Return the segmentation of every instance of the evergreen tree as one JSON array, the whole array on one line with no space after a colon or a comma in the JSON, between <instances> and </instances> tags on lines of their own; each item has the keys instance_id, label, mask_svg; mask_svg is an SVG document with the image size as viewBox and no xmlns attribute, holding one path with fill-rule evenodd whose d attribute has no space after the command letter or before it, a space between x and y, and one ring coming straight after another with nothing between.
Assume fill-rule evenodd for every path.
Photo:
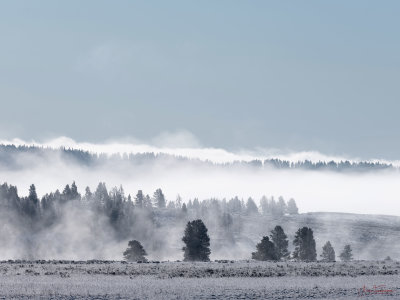
<instances>
[{"instance_id":1,"label":"evergreen tree","mask_svg":"<svg viewBox=\"0 0 400 300\"><path fill-rule=\"evenodd\" d=\"M151 210L153 208L151 199L149 195L147 194L144 198L144 207L149 210Z\"/></svg>"},{"instance_id":2,"label":"evergreen tree","mask_svg":"<svg viewBox=\"0 0 400 300\"><path fill-rule=\"evenodd\" d=\"M278 213L278 209L277 204L274 198L275 197L271 197L271 198L268 203L269 214L274 215L272 216L276 216Z\"/></svg>"},{"instance_id":3,"label":"evergreen tree","mask_svg":"<svg viewBox=\"0 0 400 300\"><path fill-rule=\"evenodd\" d=\"M34 184L32 184L29 189L29 194L28 198L31 203L35 206L37 206L39 202L39 200L37 194L36 189Z\"/></svg>"},{"instance_id":4,"label":"evergreen tree","mask_svg":"<svg viewBox=\"0 0 400 300\"><path fill-rule=\"evenodd\" d=\"M27 215L33 219L39 217L40 213L40 202L37 195L35 186L36 185L32 184L29 189L29 194L27 198L26 199L23 209Z\"/></svg>"},{"instance_id":5,"label":"evergreen tree","mask_svg":"<svg viewBox=\"0 0 400 300\"><path fill-rule=\"evenodd\" d=\"M177 209L181 209L182 205L182 199L180 195L178 194L175 202L175 206Z\"/></svg>"},{"instance_id":6,"label":"evergreen tree","mask_svg":"<svg viewBox=\"0 0 400 300\"><path fill-rule=\"evenodd\" d=\"M349 261L353 259L352 250L350 245L345 245L345 246L341 254L340 255L340 259L343 261Z\"/></svg>"},{"instance_id":7,"label":"evergreen tree","mask_svg":"<svg viewBox=\"0 0 400 300\"><path fill-rule=\"evenodd\" d=\"M223 213L221 217L221 218L220 222L223 228L226 229L230 229L231 225L232 227L233 221L232 216L228 213Z\"/></svg>"},{"instance_id":8,"label":"evergreen tree","mask_svg":"<svg viewBox=\"0 0 400 300\"><path fill-rule=\"evenodd\" d=\"M278 199L277 206L277 214L278 216L282 216L286 213L287 209L287 207L283 197L281 195Z\"/></svg>"},{"instance_id":9,"label":"evergreen tree","mask_svg":"<svg viewBox=\"0 0 400 300\"><path fill-rule=\"evenodd\" d=\"M187 206L187 208L188 210L193 209L193 204L191 199L189 199Z\"/></svg>"},{"instance_id":10,"label":"evergreen tree","mask_svg":"<svg viewBox=\"0 0 400 300\"><path fill-rule=\"evenodd\" d=\"M144 196L142 190L138 190L137 194L135 198L135 206L139 208L143 208L144 206Z\"/></svg>"},{"instance_id":11,"label":"evergreen tree","mask_svg":"<svg viewBox=\"0 0 400 300\"><path fill-rule=\"evenodd\" d=\"M175 202L171 201L168 201L167 207L169 210L173 210L177 207L175 207Z\"/></svg>"},{"instance_id":12,"label":"evergreen tree","mask_svg":"<svg viewBox=\"0 0 400 300\"><path fill-rule=\"evenodd\" d=\"M88 202L92 200L92 196L93 196L92 192L91 192L89 187L87 186L85 190L85 193L84 200L88 201Z\"/></svg>"},{"instance_id":13,"label":"evergreen tree","mask_svg":"<svg viewBox=\"0 0 400 300\"><path fill-rule=\"evenodd\" d=\"M140 242L136 241L137 240L133 240L128 242L128 247L124 253L123 254L125 260L130 261L140 261L144 262L148 260L144 257L148 255L147 254Z\"/></svg>"},{"instance_id":14,"label":"evergreen tree","mask_svg":"<svg viewBox=\"0 0 400 300\"><path fill-rule=\"evenodd\" d=\"M281 226L276 226L271 232L271 239L275 246L276 252L277 260L288 258L290 254L288 250L288 246L289 242L288 241L287 236Z\"/></svg>"},{"instance_id":15,"label":"evergreen tree","mask_svg":"<svg viewBox=\"0 0 400 300\"><path fill-rule=\"evenodd\" d=\"M260 207L263 215L265 215L269 214L269 207L268 200L266 196L262 196L262 198L260 200Z\"/></svg>"},{"instance_id":16,"label":"evergreen tree","mask_svg":"<svg viewBox=\"0 0 400 300\"><path fill-rule=\"evenodd\" d=\"M257 206L252 198L250 198L252 197L248 198L246 205L246 208L247 214L251 215L254 214L258 213L258 209Z\"/></svg>"},{"instance_id":17,"label":"evergreen tree","mask_svg":"<svg viewBox=\"0 0 400 300\"><path fill-rule=\"evenodd\" d=\"M187 212L187 207L185 203L183 203L182 206L181 210L183 214L185 214L186 216Z\"/></svg>"},{"instance_id":18,"label":"evergreen tree","mask_svg":"<svg viewBox=\"0 0 400 300\"><path fill-rule=\"evenodd\" d=\"M323 246L322 250L323 250L321 255L322 261L329 262L334 262L335 260L335 253L334 249L329 241Z\"/></svg>"},{"instance_id":19,"label":"evergreen tree","mask_svg":"<svg viewBox=\"0 0 400 300\"><path fill-rule=\"evenodd\" d=\"M66 202L72 199L72 192L70 187L69 184L67 184L64 189L62 195L63 193L63 202Z\"/></svg>"},{"instance_id":20,"label":"evergreen tree","mask_svg":"<svg viewBox=\"0 0 400 300\"><path fill-rule=\"evenodd\" d=\"M94 194L94 198L96 199L96 205L100 208L104 207L106 202L108 202L109 195L105 183L100 182L98 185Z\"/></svg>"},{"instance_id":21,"label":"evergreen tree","mask_svg":"<svg viewBox=\"0 0 400 300\"><path fill-rule=\"evenodd\" d=\"M195 198L193 201L193 209L197 211L200 207L200 204L198 198Z\"/></svg>"},{"instance_id":22,"label":"evergreen tree","mask_svg":"<svg viewBox=\"0 0 400 300\"><path fill-rule=\"evenodd\" d=\"M209 261L209 256L211 252L209 246L210 248L210 239L208 235L208 231L202 220L198 219L187 223L182 240L185 244L185 247L181 248L184 252L184 261Z\"/></svg>"},{"instance_id":23,"label":"evergreen tree","mask_svg":"<svg viewBox=\"0 0 400 300\"><path fill-rule=\"evenodd\" d=\"M240 214L242 211L242 207L243 209L242 203L237 196L228 201L227 205L229 212L230 212L234 214Z\"/></svg>"},{"instance_id":24,"label":"evergreen tree","mask_svg":"<svg viewBox=\"0 0 400 300\"><path fill-rule=\"evenodd\" d=\"M161 208L165 208L166 206L166 202L165 197L161 189L157 189L154 193L153 198L154 203L156 207Z\"/></svg>"},{"instance_id":25,"label":"evergreen tree","mask_svg":"<svg viewBox=\"0 0 400 300\"><path fill-rule=\"evenodd\" d=\"M278 260L278 259L275 246L273 242L271 242L267 236L264 236L261 241L256 247L257 251L252 253L252 258L256 260L264 261L273 260Z\"/></svg>"},{"instance_id":26,"label":"evergreen tree","mask_svg":"<svg viewBox=\"0 0 400 300\"><path fill-rule=\"evenodd\" d=\"M287 211L289 215L293 215L298 214L298 209L295 201L292 197L288 202L287 207Z\"/></svg>"},{"instance_id":27,"label":"evergreen tree","mask_svg":"<svg viewBox=\"0 0 400 300\"><path fill-rule=\"evenodd\" d=\"M293 242L295 249L293 253L293 258L295 258L304 261L315 261L317 256L316 251L316 244L313 236L313 232L311 228L305 227L299 229L298 230L295 235L295 238Z\"/></svg>"},{"instance_id":28,"label":"evergreen tree","mask_svg":"<svg viewBox=\"0 0 400 300\"><path fill-rule=\"evenodd\" d=\"M75 181L74 180L71 186L71 199L76 200L81 200L81 196L78 191Z\"/></svg>"}]
</instances>

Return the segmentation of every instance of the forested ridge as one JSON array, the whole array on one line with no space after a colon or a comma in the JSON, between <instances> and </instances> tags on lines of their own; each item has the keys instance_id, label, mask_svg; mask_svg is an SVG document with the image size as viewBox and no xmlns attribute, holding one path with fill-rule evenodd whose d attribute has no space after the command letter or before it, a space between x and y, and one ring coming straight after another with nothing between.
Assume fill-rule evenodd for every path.
<instances>
[{"instance_id":1,"label":"forested ridge","mask_svg":"<svg viewBox=\"0 0 400 300\"><path fill-rule=\"evenodd\" d=\"M77 149L61 148L49 148L33 146L0 145L0 168L23 168L27 166L24 163L30 164L28 159L20 159L21 157L34 157L37 163L41 161L45 162L50 158L56 157L71 162L76 163L82 166L93 167L99 166L108 163L129 163L134 165L138 165L156 163L162 161L167 161L171 163L178 163L190 165L218 165L225 168L236 167L248 167L260 169L268 169L272 168L286 170L294 169L307 170L326 170L338 172L363 172L383 170L398 170L398 168L386 163L363 161L358 162L342 161L331 161L327 162L323 161L315 162L308 160L293 162L286 160L276 159L272 159L245 161L236 161L228 163L218 163L169 154L148 152L149 153L125 153L121 154L117 153L111 155L103 153L93 153Z\"/></svg>"}]
</instances>

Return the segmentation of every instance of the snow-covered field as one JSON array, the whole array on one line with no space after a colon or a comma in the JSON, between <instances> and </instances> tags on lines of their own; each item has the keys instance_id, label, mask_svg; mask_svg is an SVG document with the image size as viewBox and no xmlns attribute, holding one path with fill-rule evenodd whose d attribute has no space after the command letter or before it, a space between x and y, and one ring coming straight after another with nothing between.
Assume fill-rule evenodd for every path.
<instances>
[{"instance_id":1,"label":"snow-covered field","mask_svg":"<svg viewBox=\"0 0 400 300\"><path fill-rule=\"evenodd\" d=\"M298 263L294 262L282 263L243 261L238 262L224 261L205 263L191 263L175 262L131 263L108 261L9 261L0 263L0 299L30 299L34 298L53 299L227 299L322 299L346 299L366 297L372 299L400 298L400 262L387 261L383 262L361 261L346 263Z\"/></svg>"}]
</instances>

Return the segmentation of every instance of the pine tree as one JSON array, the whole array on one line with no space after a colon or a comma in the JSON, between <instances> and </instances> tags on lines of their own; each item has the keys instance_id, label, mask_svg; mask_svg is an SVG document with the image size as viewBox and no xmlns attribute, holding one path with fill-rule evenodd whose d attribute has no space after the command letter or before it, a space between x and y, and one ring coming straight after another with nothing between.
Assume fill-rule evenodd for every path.
<instances>
[{"instance_id":1,"label":"pine tree","mask_svg":"<svg viewBox=\"0 0 400 300\"><path fill-rule=\"evenodd\" d=\"M293 258L298 259L304 261L315 261L317 256L316 251L316 244L313 235L312 229L307 227L303 227L298 230L295 235L295 238L293 242L295 249L293 252Z\"/></svg>"},{"instance_id":2,"label":"pine tree","mask_svg":"<svg viewBox=\"0 0 400 300\"><path fill-rule=\"evenodd\" d=\"M88 202L92 200L92 192L91 192L89 187L87 186L85 190L85 193L84 200L88 201Z\"/></svg>"},{"instance_id":3,"label":"pine tree","mask_svg":"<svg viewBox=\"0 0 400 300\"><path fill-rule=\"evenodd\" d=\"M266 196L262 196L262 198L260 200L260 207L263 215L266 215L270 213L269 209L269 205L268 200Z\"/></svg>"},{"instance_id":4,"label":"pine tree","mask_svg":"<svg viewBox=\"0 0 400 300\"><path fill-rule=\"evenodd\" d=\"M247 214L251 215L254 214L258 213L258 209L257 206L252 198L250 198L252 197L248 198L246 205L246 208Z\"/></svg>"},{"instance_id":5,"label":"pine tree","mask_svg":"<svg viewBox=\"0 0 400 300\"><path fill-rule=\"evenodd\" d=\"M323 249L323 251L321 255L322 259L322 261L329 262L334 262L335 260L335 253L334 249L329 241L323 246L322 251Z\"/></svg>"},{"instance_id":6,"label":"pine tree","mask_svg":"<svg viewBox=\"0 0 400 300\"><path fill-rule=\"evenodd\" d=\"M187 213L187 207L185 203L183 203L181 210L184 215L188 214Z\"/></svg>"},{"instance_id":7,"label":"pine tree","mask_svg":"<svg viewBox=\"0 0 400 300\"><path fill-rule=\"evenodd\" d=\"M150 210L153 208L151 199L149 195L147 194L144 198L143 206L147 209Z\"/></svg>"},{"instance_id":8,"label":"pine tree","mask_svg":"<svg viewBox=\"0 0 400 300\"><path fill-rule=\"evenodd\" d=\"M281 226L276 226L271 232L271 239L275 246L277 259L279 260L288 258L290 254L288 250L288 246L289 242L288 241L287 236Z\"/></svg>"},{"instance_id":9,"label":"pine tree","mask_svg":"<svg viewBox=\"0 0 400 300\"><path fill-rule=\"evenodd\" d=\"M181 248L184 252L184 261L209 261L209 256L211 252L209 246L210 248L210 239L208 235L208 231L202 220L198 219L187 223L182 240L185 244L185 247Z\"/></svg>"},{"instance_id":10,"label":"pine tree","mask_svg":"<svg viewBox=\"0 0 400 300\"><path fill-rule=\"evenodd\" d=\"M161 208L165 208L166 206L166 202L165 197L161 189L157 189L154 193L153 198L154 203L156 207Z\"/></svg>"},{"instance_id":11,"label":"pine tree","mask_svg":"<svg viewBox=\"0 0 400 300\"><path fill-rule=\"evenodd\" d=\"M69 185L70 184L67 184L64 189L62 195L63 193L63 202L66 202L72 199L72 194L71 189Z\"/></svg>"},{"instance_id":12,"label":"pine tree","mask_svg":"<svg viewBox=\"0 0 400 300\"><path fill-rule=\"evenodd\" d=\"M175 202L175 206L177 209L181 209L182 205L182 199L180 195L178 194Z\"/></svg>"},{"instance_id":13,"label":"pine tree","mask_svg":"<svg viewBox=\"0 0 400 300\"><path fill-rule=\"evenodd\" d=\"M142 190L138 190L137 194L135 198L135 206L139 208L144 208L144 198Z\"/></svg>"},{"instance_id":14,"label":"pine tree","mask_svg":"<svg viewBox=\"0 0 400 300\"><path fill-rule=\"evenodd\" d=\"M273 242L271 242L267 236L264 236L261 241L256 247L257 251L252 253L252 258L256 260L264 261L273 260L278 260L278 259L275 246Z\"/></svg>"},{"instance_id":15,"label":"pine tree","mask_svg":"<svg viewBox=\"0 0 400 300\"><path fill-rule=\"evenodd\" d=\"M276 209L277 213L278 216L282 216L286 213L287 209L287 207L283 197L281 195L278 199L278 201L276 205Z\"/></svg>"},{"instance_id":16,"label":"pine tree","mask_svg":"<svg viewBox=\"0 0 400 300\"><path fill-rule=\"evenodd\" d=\"M105 182L100 182L98 185L94 194L94 198L96 199L96 205L100 208L104 207L106 202L108 202L109 197Z\"/></svg>"},{"instance_id":17,"label":"pine tree","mask_svg":"<svg viewBox=\"0 0 400 300\"><path fill-rule=\"evenodd\" d=\"M74 200L81 200L81 196L78 191L75 181L74 180L71 186L71 199Z\"/></svg>"},{"instance_id":18,"label":"pine tree","mask_svg":"<svg viewBox=\"0 0 400 300\"><path fill-rule=\"evenodd\" d=\"M32 184L29 189L29 195L28 197L30 202L34 204L36 206L38 205L39 201L37 194L35 185L33 184Z\"/></svg>"},{"instance_id":19,"label":"pine tree","mask_svg":"<svg viewBox=\"0 0 400 300\"><path fill-rule=\"evenodd\" d=\"M292 197L288 202L287 207L287 211L289 215L293 215L298 214L298 209L295 201Z\"/></svg>"},{"instance_id":20,"label":"pine tree","mask_svg":"<svg viewBox=\"0 0 400 300\"><path fill-rule=\"evenodd\" d=\"M170 210L175 210L176 206L175 208L175 202L171 201L168 201L167 208Z\"/></svg>"},{"instance_id":21,"label":"pine tree","mask_svg":"<svg viewBox=\"0 0 400 300\"><path fill-rule=\"evenodd\" d=\"M27 198L26 199L26 203L24 208L25 213L33 219L39 217L40 213L40 202L37 195L36 190L36 188L34 184L32 184L29 189L29 194Z\"/></svg>"},{"instance_id":22,"label":"pine tree","mask_svg":"<svg viewBox=\"0 0 400 300\"><path fill-rule=\"evenodd\" d=\"M341 254L340 255L340 259L343 261L349 261L353 259L352 250L350 245L345 245L345 246Z\"/></svg>"},{"instance_id":23,"label":"pine tree","mask_svg":"<svg viewBox=\"0 0 400 300\"><path fill-rule=\"evenodd\" d=\"M130 261L140 261L144 262L148 260L144 257L148 255L147 254L140 242L136 241L137 240L133 240L128 242L128 247L124 253L123 254L125 260Z\"/></svg>"}]
</instances>

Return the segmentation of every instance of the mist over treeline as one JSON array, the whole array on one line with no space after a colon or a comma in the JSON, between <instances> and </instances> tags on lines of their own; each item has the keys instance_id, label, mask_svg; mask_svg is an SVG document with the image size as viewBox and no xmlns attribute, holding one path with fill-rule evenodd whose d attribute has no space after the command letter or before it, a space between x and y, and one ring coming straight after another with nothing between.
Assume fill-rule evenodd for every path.
<instances>
[{"instance_id":1,"label":"mist over treeline","mask_svg":"<svg viewBox=\"0 0 400 300\"><path fill-rule=\"evenodd\" d=\"M130 239L141 240L158 257L167 257L171 242L180 241L166 238L175 235L179 236L179 230L187 220L200 218L205 220L213 233L227 245L234 245L236 237L240 237L243 217L261 214L274 218L290 215L298 214L298 209L294 199L290 199L286 202L281 196L278 199L263 197L257 202L251 198L244 200L237 197L230 199L189 199L184 202L179 195L173 200L167 200L161 189L157 189L151 196L139 189L135 195L126 194L122 186L108 189L105 183L99 183L93 193L88 186L82 195L74 181L71 185L67 184L63 189L48 193L41 197L37 194L35 184L30 185L28 197L20 197L16 186L5 183L0 186L1 236L2 243L0 247L3 251L2 258L8 252L13 257L36 259L40 258L59 257L93 257L107 258L106 248L112 249L116 245ZM72 244L65 249L63 245L74 239L81 242L75 250Z\"/></svg>"},{"instance_id":2,"label":"mist over treeline","mask_svg":"<svg viewBox=\"0 0 400 300\"><path fill-rule=\"evenodd\" d=\"M249 167L257 169L277 169L288 170L292 169L321 171L325 170L339 172L363 172L385 170L398 170L398 168L389 163L362 161L357 162L343 161L321 161L315 162L308 160L294 162L286 160L276 159L255 160L247 161L235 161L227 163L219 163L181 156L163 153L155 153L151 152L143 153L116 153L112 154L100 153L94 153L77 149L62 148L54 148L33 146L0 145L0 168L4 168L15 169L29 167L29 161L26 157L35 156L35 163L45 162L51 158L55 157L78 164L82 166L91 167L101 166L107 163L128 163L134 165L154 164L161 161L170 163L192 165L212 166L217 165L224 168L239 167Z\"/></svg>"},{"instance_id":3,"label":"mist over treeline","mask_svg":"<svg viewBox=\"0 0 400 300\"><path fill-rule=\"evenodd\" d=\"M149 194L141 190L131 194L125 192L122 186L109 188L101 181L93 191L88 187L80 191L75 182L58 190L41 195L37 194L35 185L30 185L28 196L19 196L17 187L6 183L0 184L0 259L111 259L120 260L129 240L137 240L141 242L149 255L149 259L164 260L182 260L182 238L185 227L188 221L200 219L207 225L211 240L211 259L249 259L261 237L267 235L277 224L283 227L290 241L294 241L294 234L300 228L306 226L313 229L317 245L317 252L321 252L322 246L329 240L336 249L341 249L347 244L351 244L357 259L382 259L387 256L398 258L400 243L398 232L400 225L400 218L392 216L378 216L326 213L299 213L295 200L262 196L260 199L234 197L227 199L182 199L179 195L174 199L167 199L160 188ZM293 251L293 245L289 244L289 251Z\"/></svg>"}]
</instances>

